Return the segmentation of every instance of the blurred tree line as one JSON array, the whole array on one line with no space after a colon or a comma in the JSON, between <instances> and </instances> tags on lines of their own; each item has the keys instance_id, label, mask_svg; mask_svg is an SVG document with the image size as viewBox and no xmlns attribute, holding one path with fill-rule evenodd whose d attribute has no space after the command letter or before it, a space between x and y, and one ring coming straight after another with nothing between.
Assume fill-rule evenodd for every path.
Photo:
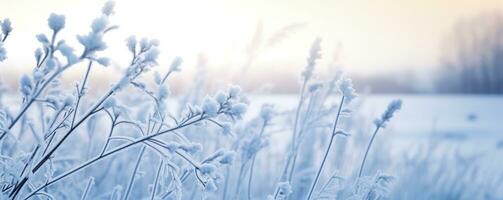
<instances>
[{"instance_id":1,"label":"blurred tree line","mask_svg":"<svg viewBox=\"0 0 503 200\"><path fill-rule=\"evenodd\" d=\"M459 20L443 42L441 47L444 54L441 57L441 61L439 70L436 74L435 89L441 93L446 93L503 94L503 14L499 12L482 13L475 17Z\"/></svg>"}]
</instances>

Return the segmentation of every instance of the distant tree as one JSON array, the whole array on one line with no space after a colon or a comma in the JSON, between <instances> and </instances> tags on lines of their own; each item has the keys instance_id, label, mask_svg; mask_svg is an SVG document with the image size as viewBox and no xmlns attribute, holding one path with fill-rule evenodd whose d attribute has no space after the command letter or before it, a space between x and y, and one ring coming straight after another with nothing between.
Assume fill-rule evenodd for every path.
<instances>
[{"instance_id":1,"label":"distant tree","mask_svg":"<svg viewBox=\"0 0 503 200\"><path fill-rule=\"evenodd\" d=\"M459 20L454 26L452 32L449 33L442 45L443 54L441 58L441 63L436 83L438 92L461 93L484 93L499 94L503 93L503 13L499 12L489 12L470 18Z\"/></svg>"}]
</instances>

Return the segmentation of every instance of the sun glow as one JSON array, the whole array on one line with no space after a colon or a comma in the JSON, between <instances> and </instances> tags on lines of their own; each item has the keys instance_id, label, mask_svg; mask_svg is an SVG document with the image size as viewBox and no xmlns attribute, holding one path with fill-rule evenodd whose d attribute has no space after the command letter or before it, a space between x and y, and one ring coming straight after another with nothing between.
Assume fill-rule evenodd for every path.
<instances>
[{"instance_id":1,"label":"sun glow","mask_svg":"<svg viewBox=\"0 0 503 200\"><path fill-rule=\"evenodd\" d=\"M106 40L111 48L105 52L120 65L125 65L123 57L128 56L127 50L123 47L124 39L132 34L142 37L157 38L161 43L161 65L168 65L174 56L183 56L185 66L195 66L198 57L202 52L208 59L210 68L216 70L229 69L236 70L246 64L247 49L256 34L257 23L262 22L261 40L266 40L284 27L289 25L301 23L306 25L287 35L286 39L273 48L261 48L253 65L252 73L275 67L299 71L304 65L305 56L312 41L318 36L323 38L323 58L321 66L325 66L333 61L333 53L338 46L342 45L342 55L340 60L348 71L366 73L403 68L426 68L435 66L437 62L439 41L458 18L491 9L503 8L503 1L493 0L473 1L467 0L459 1L455 4L445 1L403 1L399 2L386 0L374 1L328 1L324 0L308 1L255 1L250 0L240 1L218 0L207 1L195 0L178 1L146 0L142 1L122 0L117 3L116 14L113 18L113 23L120 25L120 29L111 34ZM88 32L91 20L98 15L102 0L75 1L61 0L46 1L18 0L0 2L0 13L11 18L15 28L9 42L5 44L9 51L9 60L1 65L8 66L31 66L33 59L31 55L25 53L34 51L37 47L34 41L35 34L48 31L45 22L51 12L67 15L67 28L60 34L78 49L74 35Z\"/></svg>"}]
</instances>

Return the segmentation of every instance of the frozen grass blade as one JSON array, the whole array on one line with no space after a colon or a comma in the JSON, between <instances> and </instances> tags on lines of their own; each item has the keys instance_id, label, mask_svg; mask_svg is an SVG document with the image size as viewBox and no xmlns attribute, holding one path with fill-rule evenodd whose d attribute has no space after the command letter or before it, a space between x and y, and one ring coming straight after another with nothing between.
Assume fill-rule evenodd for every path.
<instances>
[{"instance_id":1,"label":"frozen grass blade","mask_svg":"<svg viewBox=\"0 0 503 200\"><path fill-rule=\"evenodd\" d=\"M342 96L341 99L338 109L336 117L332 131L328 146L324 154L322 162L318 170L317 171L315 178L311 186L308 194L306 199L309 200L310 200L313 193L317 184L319 178L324 166L331 148L335 137L338 133L337 131L336 133L337 127L337 126L344 101L345 96Z\"/></svg>"},{"instance_id":2,"label":"frozen grass blade","mask_svg":"<svg viewBox=\"0 0 503 200\"><path fill-rule=\"evenodd\" d=\"M375 120L374 123L376 127L368 144L361 164L359 170L358 177L359 179L362 175L366 160L371 147L375 138L377 134L380 129L385 127L387 122L392 118L394 113L398 110L401 109L402 104L402 100L395 100L391 102L390 103L386 110L382 115L381 118Z\"/></svg>"},{"instance_id":3,"label":"frozen grass blade","mask_svg":"<svg viewBox=\"0 0 503 200\"><path fill-rule=\"evenodd\" d=\"M128 185L126 189L126 192L124 196L124 200L130 199L129 198L136 175L144 153L146 149L146 147L144 146L142 146L139 155L138 153L138 158L137 158L135 166L133 171L131 174L130 181L129 179Z\"/></svg>"},{"instance_id":4,"label":"frozen grass blade","mask_svg":"<svg viewBox=\"0 0 503 200\"><path fill-rule=\"evenodd\" d=\"M156 195L158 185L161 172L164 162L161 157L161 160L156 174L153 186L152 191L150 198L150 200L154 200L154 199Z\"/></svg>"},{"instance_id":5,"label":"frozen grass blade","mask_svg":"<svg viewBox=\"0 0 503 200\"><path fill-rule=\"evenodd\" d=\"M88 196L91 188L94 183L94 178L92 177L90 177L87 184L83 194L81 198L81 200L85 200L88 199Z\"/></svg>"}]
</instances>

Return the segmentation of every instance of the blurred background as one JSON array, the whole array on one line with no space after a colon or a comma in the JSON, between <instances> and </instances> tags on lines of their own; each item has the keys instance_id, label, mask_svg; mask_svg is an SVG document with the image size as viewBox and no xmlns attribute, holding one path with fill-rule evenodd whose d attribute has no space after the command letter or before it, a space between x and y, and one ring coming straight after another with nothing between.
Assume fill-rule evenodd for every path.
<instances>
[{"instance_id":1,"label":"blurred background","mask_svg":"<svg viewBox=\"0 0 503 200\"><path fill-rule=\"evenodd\" d=\"M498 94L503 92L503 0L405 0L401 1L383 0L273 0L245 0L241 1L223 0L200 1L196 0L178 1L145 0L141 2L126 0L118 3L113 23L120 25L120 29L110 34L106 40L110 48L102 54L112 58L116 69L126 66L128 53L124 40L131 34L159 39L161 43L161 57L160 68L168 68L171 61L176 55L184 58L183 70L173 83L175 90L189 84L201 70L208 76L208 87L212 88L232 82L237 82L251 92L293 93L298 91L299 74L304 67L310 45L317 36L322 38L323 58L316 68L317 77L323 78L341 70L353 78L358 90L374 93L469 93ZM65 0L38 1L33 0L2 0L0 4L1 18L10 17L14 30L5 46L8 51L8 60L0 64L0 79L5 87L16 89L20 73L30 73L35 61L32 54L37 47L35 34L48 32L47 19L50 13L65 14L67 18L67 28L60 34L76 48L80 48L74 36L88 32L91 21L102 4L102 0L89 0L85 1ZM99 84L111 83L118 74L104 69L96 73ZM72 82L79 79L84 67L77 67L63 79Z\"/></svg>"}]
</instances>

